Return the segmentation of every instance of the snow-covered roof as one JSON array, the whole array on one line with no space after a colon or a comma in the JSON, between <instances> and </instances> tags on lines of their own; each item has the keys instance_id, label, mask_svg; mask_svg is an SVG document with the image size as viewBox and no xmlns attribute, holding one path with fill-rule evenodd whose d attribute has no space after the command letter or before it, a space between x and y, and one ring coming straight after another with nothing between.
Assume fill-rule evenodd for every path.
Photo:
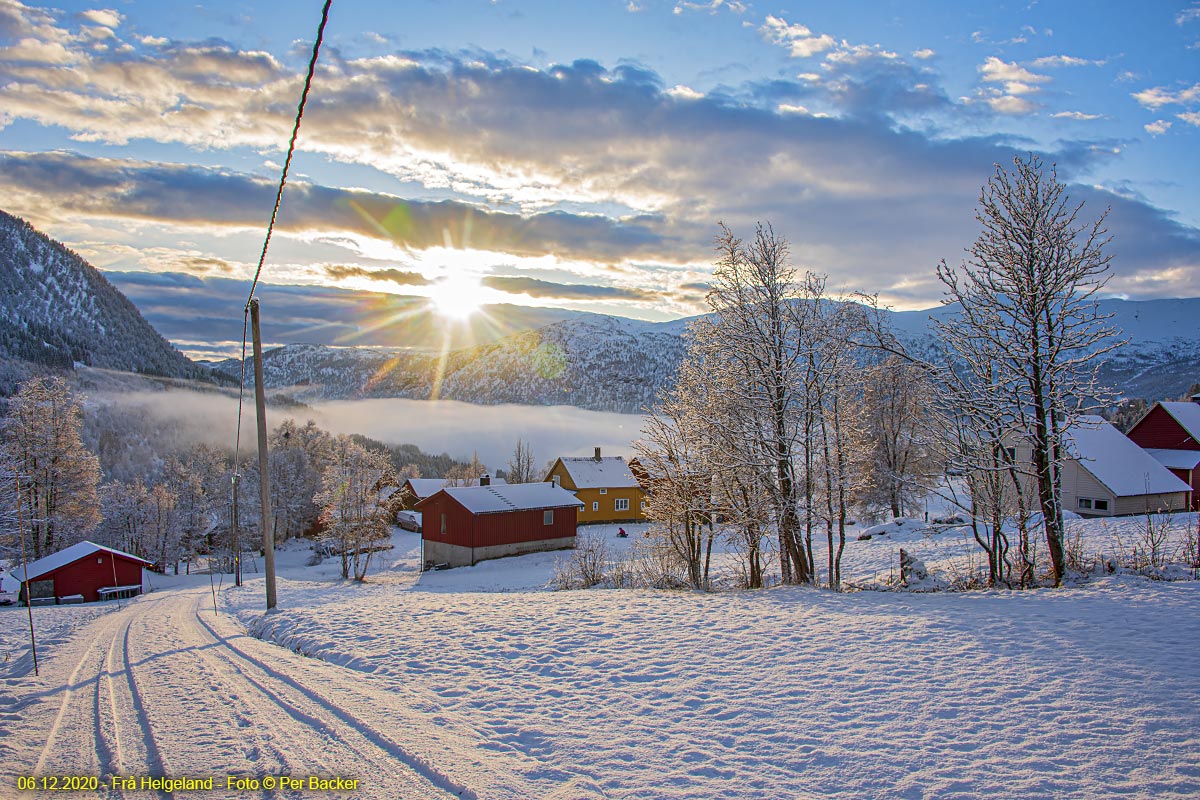
<instances>
[{"instance_id":1,"label":"snow-covered roof","mask_svg":"<svg viewBox=\"0 0 1200 800\"><path fill-rule=\"evenodd\" d=\"M1194 440L1200 442L1200 403L1183 401L1168 401L1159 403L1180 425Z\"/></svg>"},{"instance_id":2,"label":"snow-covered roof","mask_svg":"<svg viewBox=\"0 0 1200 800\"><path fill-rule=\"evenodd\" d=\"M1117 496L1122 497L1190 491L1190 487L1170 472L1157 460L1127 437L1111 424L1099 416L1086 415L1065 432L1064 438L1069 452L1083 467Z\"/></svg>"},{"instance_id":3,"label":"snow-covered roof","mask_svg":"<svg viewBox=\"0 0 1200 800\"><path fill-rule=\"evenodd\" d=\"M1177 469L1194 469L1200 462L1200 451L1192 450L1182 450L1147 448L1146 452L1166 467Z\"/></svg>"},{"instance_id":4,"label":"snow-covered roof","mask_svg":"<svg viewBox=\"0 0 1200 800\"><path fill-rule=\"evenodd\" d=\"M62 567L95 553L102 551L149 565L151 562L134 555L103 546L89 541L82 541L57 552L28 564L29 580L35 580ZM11 577L22 583L26 580L24 571L19 567L11 571Z\"/></svg>"},{"instance_id":5,"label":"snow-covered roof","mask_svg":"<svg viewBox=\"0 0 1200 800\"><path fill-rule=\"evenodd\" d=\"M581 457L561 458L561 462L578 489L605 488L635 488L640 485L621 456L608 456L598 459L591 457Z\"/></svg>"},{"instance_id":6,"label":"snow-covered roof","mask_svg":"<svg viewBox=\"0 0 1200 800\"><path fill-rule=\"evenodd\" d=\"M506 484L470 487L448 487L443 490L463 507L475 514L481 514L520 510L532 510L576 506L581 508L583 504L571 492L549 483L533 483L529 484Z\"/></svg>"},{"instance_id":7,"label":"snow-covered roof","mask_svg":"<svg viewBox=\"0 0 1200 800\"><path fill-rule=\"evenodd\" d=\"M446 479L440 478L410 478L405 481L417 498L422 499L429 497L441 490L447 483Z\"/></svg>"}]
</instances>

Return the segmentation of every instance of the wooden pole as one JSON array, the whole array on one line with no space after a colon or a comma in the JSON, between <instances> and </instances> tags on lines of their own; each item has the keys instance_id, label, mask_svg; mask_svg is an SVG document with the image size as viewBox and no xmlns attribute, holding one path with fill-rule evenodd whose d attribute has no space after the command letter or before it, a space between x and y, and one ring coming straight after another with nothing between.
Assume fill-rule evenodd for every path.
<instances>
[{"instance_id":1,"label":"wooden pole","mask_svg":"<svg viewBox=\"0 0 1200 800\"><path fill-rule=\"evenodd\" d=\"M32 600L30 583L28 579L28 564L26 555L24 527L21 500L21 494L19 478L19 472L14 470L19 532L21 544L22 560L22 572L28 616L28 622L30 635L32 659L36 677L39 675L32 611Z\"/></svg>"},{"instance_id":2,"label":"wooden pole","mask_svg":"<svg viewBox=\"0 0 1200 800\"><path fill-rule=\"evenodd\" d=\"M270 494L267 442L267 432L260 324L259 301L255 296L249 303L253 344L253 356L259 460L261 523L263 538L264 564L266 591L266 603L268 611L276 608L276 588L274 554L274 532L271 525Z\"/></svg>"}]
</instances>

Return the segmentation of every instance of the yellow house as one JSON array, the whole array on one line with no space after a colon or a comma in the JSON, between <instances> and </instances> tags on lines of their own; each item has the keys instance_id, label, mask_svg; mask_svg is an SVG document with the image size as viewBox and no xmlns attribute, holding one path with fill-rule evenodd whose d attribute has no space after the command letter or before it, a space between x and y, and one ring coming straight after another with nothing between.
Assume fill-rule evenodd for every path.
<instances>
[{"instance_id":1,"label":"yellow house","mask_svg":"<svg viewBox=\"0 0 1200 800\"><path fill-rule=\"evenodd\" d=\"M579 524L615 522L639 522L645 520L645 495L623 457L602 457L598 446L593 457L563 457L556 460L545 479L574 493L583 504L578 516Z\"/></svg>"}]
</instances>

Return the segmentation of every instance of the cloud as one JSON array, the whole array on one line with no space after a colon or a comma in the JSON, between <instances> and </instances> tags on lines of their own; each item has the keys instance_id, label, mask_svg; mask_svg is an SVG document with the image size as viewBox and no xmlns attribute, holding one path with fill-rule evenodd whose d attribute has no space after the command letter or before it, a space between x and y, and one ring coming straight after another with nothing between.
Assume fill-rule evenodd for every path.
<instances>
[{"instance_id":1,"label":"cloud","mask_svg":"<svg viewBox=\"0 0 1200 800\"><path fill-rule=\"evenodd\" d=\"M1169 121L1160 119L1144 125L1144 130L1152 135L1157 136L1165 133L1172 127L1172 123Z\"/></svg>"},{"instance_id":2,"label":"cloud","mask_svg":"<svg viewBox=\"0 0 1200 800\"><path fill-rule=\"evenodd\" d=\"M119 27L124 18L122 14L113 9L94 9L90 10L86 10L80 13L81 18L97 25L112 29Z\"/></svg>"},{"instance_id":3,"label":"cloud","mask_svg":"<svg viewBox=\"0 0 1200 800\"><path fill-rule=\"evenodd\" d=\"M1200 112L1185 112L1177 114L1177 118L1189 125L1200 127Z\"/></svg>"},{"instance_id":4,"label":"cloud","mask_svg":"<svg viewBox=\"0 0 1200 800\"><path fill-rule=\"evenodd\" d=\"M375 193L331 188L295 180L290 182L276 229L301 235L310 232L350 234L389 242L403 248L420 250L447 245L529 256L558 255L582 259L648 256L670 258L677 244L655 229L661 226L651 216L618 220L556 211L525 215L486 210L455 201L416 201ZM273 205L276 180L198 167L90 158L63 152L31 154L0 151L0 187L9 198L23 198L45 218L56 219L80 216L161 221L200 228L262 229L263 212Z\"/></svg>"},{"instance_id":5,"label":"cloud","mask_svg":"<svg viewBox=\"0 0 1200 800\"><path fill-rule=\"evenodd\" d=\"M853 288L908 291L939 259L962 251L977 234L970 210L992 166L1032 146L1017 135L968 136L923 121L958 112L931 72L881 48L843 44L828 50L817 80L782 80L720 88L704 94L674 91L658 75L633 63L609 68L587 59L538 69L489 53L404 52L353 60L332 55L318 70L317 87L301 131L300 147L320 175L362 175L367 186L417 186L414 198L326 186L317 179L296 179L287 189L279 223L282 240L327 247L316 263L414 269L404 255L440 249L496 254L489 267L527 257L575 262L557 283L588 282L609 267L649 263L659 270L699 268L712 261L711 238L718 219L742 231L769 219L794 240L797 264L840 276ZM130 54L94 55L51 29L40 40L65 42L77 69L31 63L0 85L0 106L8 119L58 126L79 139L109 145L139 139L193 148L205 154L194 160L257 164L280 158L292 121L301 76L268 54L238 49L221 42L168 42ZM66 153L0 154L0 195L9 209L63 228L87 222L134 237L141 225L173 228L179 240L260 233L276 179L212 168L91 158ZM974 101L980 112L1029 113L1047 77L997 58ZM1083 176L1109 154L1087 142L1064 141L1045 153L1067 175ZM1192 245L1147 216L1148 228L1132 238L1164 237L1184 251ZM811 113L779 113L785 106Z\"/></svg>"},{"instance_id":6,"label":"cloud","mask_svg":"<svg viewBox=\"0 0 1200 800\"><path fill-rule=\"evenodd\" d=\"M1031 62L1031 66L1038 68L1047 68L1092 65L1101 66L1106 62L1102 60L1097 61L1079 58L1066 55L1052 55L1038 58Z\"/></svg>"},{"instance_id":7,"label":"cloud","mask_svg":"<svg viewBox=\"0 0 1200 800\"><path fill-rule=\"evenodd\" d=\"M928 48L924 48L915 51L911 53L912 57L922 60L926 60L935 56L936 54L934 50Z\"/></svg>"},{"instance_id":8,"label":"cloud","mask_svg":"<svg viewBox=\"0 0 1200 800\"><path fill-rule=\"evenodd\" d=\"M681 0L673 7L673 13L677 15L687 11L706 11L712 14L716 14L723 8L728 10L735 14L743 14L747 9L746 3L735 0L709 0L705 2L691 2L687 0ZM631 2L626 9L630 11L642 10Z\"/></svg>"},{"instance_id":9,"label":"cloud","mask_svg":"<svg viewBox=\"0 0 1200 800\"><path fill-rule=\"evenodd\" d=\"M1195 103L1200 100L1200 82L1190 87L1174 91L1161 87L1154 87L1137 92L1130 95L1142 106L1151 109L1157 109L1166 105Z\"/></svg>"},{"instance_id":10,"label":"cloud","mask_svg":"<svg viewBox=\"0 0 1200 800\"><path fill-rule=\"evenodd\" d=\"M1053 118L1068 119L1080 121L1087 121L1100 119L1102 115L1097 114L1093 114L1077 111L1062 111L1051 115Z\"/></svg>"},{"instance_id":11,"label":"cloud","mask_svg":"<svg viewBox=\"0 0 1200 800\"><path fill-rule=\"evenodd\" d=\"M1190 22L1200 19L1200 6L1194 5L1181 11L1176 15L1175 20L1176 25L1182 26Z\"/></svg>"},{"instance_id":12,"label":"cloud","mask_svg":"<svg viewBox=\"0 0 1200 800\"><path fill-rule=\"evenodd\" d=\"M789 49L791 56L795 58L807 58L827 51L837 46L837 41L828 34L814 35L811 30L802 24L789 24L782 18L768 15L759 31L765 40Z\"/></svg>"},{"instance_id":13,"label":"cloud","mask_svg":"<svg viewBox=\"0 0 1200 800\"><path fill-rule=\"evenodd\" d=\"M535 298L567 300L623 300L646 302L658 299L661 295L656 292L637 288L557 283L524 276L485 276L480 283L486 287L514 294L522 294Z\"/></svg>"},{"instance_id":14,"label":"cloud","mask_svg":"<svg viewBox=\"0 0 1200 800\"><path fill-rule=\"evenodd\" d=\"M1031 72L1015 63L1006 62L992 55L978 69L984 82L999 82L1008 84L1015 83L1025 85L1038 84L1050 81L1049 77Z\"/></svg>"},{"instance_id":15,"label":"cloud","mask_svg":"<svg viewBox=\"0 0 1200 800\"><path fill-rule=\"evenodd\" d=\"M1006 62L992 55L978 69L984 83L1003 83L1002 89L987 87L980 91L980 96L995 113L1009 115L1023 115L1031 113L1040 106L1028 97L1041 91L1040 85L1052 80L1047 76L1034 73L1014 62Z\"/></svg>"},{"instance_id":16,"label":"cloud","mask_svg":"<svg viewBox=\"0 0 1200 800\"><path fill-rule=\"evenodd\" d=\"M431 281L420 273L400 270L394 268L373 270L355 266L333 265L328 265L323 268L326 275L336 280L357 277L374 281L389 282L402 286L423 286L430 285Z\"/></svg>"}]
</instances>

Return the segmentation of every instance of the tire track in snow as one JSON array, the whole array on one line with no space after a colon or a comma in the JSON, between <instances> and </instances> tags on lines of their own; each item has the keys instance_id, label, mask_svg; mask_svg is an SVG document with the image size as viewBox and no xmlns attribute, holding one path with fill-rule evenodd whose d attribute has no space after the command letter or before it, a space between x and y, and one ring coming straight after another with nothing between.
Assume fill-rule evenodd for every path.
<instances>
[{"instance_id":1,"label":"tire track in snow","mask_svg":"<svg viewBox=\"0 0 1200 800\"><path fill-rule=\"evenodd\" d=\"M105 635L112 626L110 616L100 618L96 625L96 629L90 641L84 646L82 655L63 686L63 694L58 711L51 725L33 770L34 775L43 775L47 760L54 749L68 711L80 688L78 684L81 675L90 660L98 663L101 659L92 656L98 644L102 647Z\"/></svg>"},{"instance_id":2,"label":"tire track in snow","mask_svg":"<svg viewBox=\"0 0 1200 800\"><path fill-rule=\"evenodd\" d=\"M201 617L198 606L195 618L220 648L210 651L227 662L240 678L252 686L273 705L281 709L291 718L350 751L360 762L374 765L377 775L394 774L397 761L412 771L413 777L423 779L428 785L412 788L421 789L423 798L432 790L468 800L479 800L473 791L457 783L440 771L373 728L370 724L345 711L310 688L279 672L235 645ZM300 707L306 703L315 706L316 714ZM342 722L342 726L333 724L327 715L331 715ZM284 697L289 690L300 697ZM278 685L274 688L267 686L269 681ZM261 677L253 677L251 671L259 673Z\"/></svg>"},{"instance_id":3,"label":"tire track in snow","mask_svg":"<svg viewBox=\"0 0 1200 800\"><path fill-rule=\"evenodd\" d=\"M204 641L207 637L200 633L199 626L189 625L185 613L178 630L191 632L190 651L197 659L197 665L201 672L213 682L212 690L217 691L217 685L229 689L230 680L245 680L235 664L207 653L213 642ZM266 714L265 724L275 736L257 736L253 748L267 750L278 765L280 774L298 774L300 764L292 757L274 744L275 739L285 742L294 740L294 731L286 730L274 715ZM233 714L233 722L240 728L249 729L253 716L262 716L259 709L252 705L241 692L230 691L221 696L237 702L238 708ZM337 770L317 752L304 752L305 768L310 763L318 767L322 774L334 774ZM203 595L189 611L199 617L203 610ZM269 800L278 796L274 790L263 789L262 794L263 800ZM258 777L268 774L266 770L258 770ZM258 730L265 721L260 719Z\"/></svg>"},{"instance_id":4,"label":"tire track in snow","mask_svg":"<svg viewBox=\"0 0 1200 800\"><path fill-rule=\"evenodd\" d=\"M125 621L123 634L121 638L121 653L125 675L138 725L141 729L142 737L146 752L146 767L148 775L159 776L170 775L167 771L147 713L143 697L133 673L133 663L129 653L130 633L134 619L146 619L145 611L136 617L132 616ZM171 800L172 794L158 788L157 794L165 800Z\"/></svg>"}]
</instances>

